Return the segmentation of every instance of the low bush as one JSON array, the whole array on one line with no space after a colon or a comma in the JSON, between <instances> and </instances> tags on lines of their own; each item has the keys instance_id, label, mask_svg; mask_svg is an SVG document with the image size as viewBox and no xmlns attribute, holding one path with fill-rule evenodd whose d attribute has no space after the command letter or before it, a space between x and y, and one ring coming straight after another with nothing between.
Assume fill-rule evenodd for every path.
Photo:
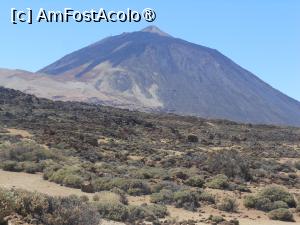
<instances>
[{"instance_id":1,"label":"low bush","mask_svg":"<svg viewBox=\"0 0 300 225\"><path fill-rule=\"evenodd\" d=\"M230 178L238 178L243 180L248 181L252 179L251 170L251 165L248 159L237 150L233 149L229 150L225 149L219 151L215 151L210 154L206 163L209 171L215 174L223 174Z\"/></svg>"},{"instance_id":2,"label":"low bush","mask_svg":"<svg viewBox=\"0 0 300 225\"><path fill-rule=\"evenodd\" d=\"M102 217L108 219L118 221L127 221L132 222L138 220L144 219L149 221L153 221L158 219L160 218L164 218L168 213L166 207L165 207L161 205L152 205L132 206L134 205L127 206L119 202L101 202L101 201L96 203L96 206L98 211Z\"/></svg>"},{"instance_id":3,"label":"low bush","mask_svg":"<svg viewBox=\"0 0 300 225\"><path fill-rule=\"evenodd\" d=\"M163 204L171 204L175 205L175 207L179 208L183 208L187 210L194 211L200 206L200 202L199 204L201 192L200 191L188 190L181 190L173 192L170 190L164 189L157 193L153 193L150 198L152 203Z\"/></svg>"},{"instance_id":4,"label":"low bush","mask_svg":"<svg viewBox=\"0 0 300 225\"><path fill-rule=\"evenodd\" d=\"M3 217L8 216L15 213L20 215L24 217L30 217L36 220L38 224L53 225L61 224L66 225L98 225L100 220L100 216L96 209L87 203L81 201L79 197L73 196L61 198L55 197L50 197L46 195L19 190L12 190L0 189L0 222L3 222Z\"/></svg>"},{"instance_id":5,"label":"low bush","mask_svg":"<svg viewBox=\"0 0 300 225\"><path fill-rule=\"evenodd\" d=\"M162 190L158 193L153 193L150 197L150 199L152 203L163 204L172 204L174 201L174 193L170 190L164 189Z\"/></svg>"},{"instance_id":6,"label":"low bush","mask_svg":"<svg viewBox=\"0 0 300 225\"><path fill-rule=\"evenodd\" d=\"M205 202L212 204L215 204L216 202L216 200L215 195L212 194L208 192L204 191L199 195L199 199L202 203L202 201Z\"/></svg>"},{"instance_id":7,"label":"low bush","mask_svg":"<svg viewBox=\"0 0 300 225\"><path fill-rule=\"evenodd\" d=\"M274 209L285 208L289 208L288 204L286 202L282 201L275 201L273 204L272 208Z\"/></svg>"},{"instance_id":8,"label":"low bush","mask_svg":"<svg viewBox=\"0 0 300 225\"><path fill-rule=\"evenodd\" d=\"M21 172L23 169L20 164L14 161L5 161L1 163L1 168L6 171L17 172Z\"/></svg>"},{"instance_id":9,"label":"low bush","mask_svg":"<svg viewBox=\"0 0 300 225\"><path fill-rule=\"evenodd\" d=\"M63 184L68 187L76 188L80 188L83 182L83 178L81 176L72 174L67 176L63 179Z\"/></svg>"},{"instance_id":10,"label":"low bush","mask_svg":"<svg viewBox=\"0 0 300 225\"><path fill-rule=\"evenodd\" d=\"M266 212L280 208L284 208L295 207L296 205L295 199L294 199L293 195L283 188L278 186L271 186L264 189L255 195L249 195L245 197L244 202L245 207L250 208L254 208Z\"/></svg>"},{"instance_id":11,"label":"low bush","mask_svg":"<svg viewBox=\"0 0 300 225\"><path fill-rule=\"evenodd\" d=\"M93 179L92 184L93 186L95 191L98 191L111 190L114 188L118 188L122 190L131 195L138 195L149 194L150 192L150 187L145 181L137 179L114 178L113 178L98 178L94 180Z\"/></svg>"},{"instance_id":12,"label":"low bush","mask_svg":"<svg viewBox=\"0 0 300 225\"><path fill-rule=\"evenodd\" d=\"M0 153L0 158L4 160L9 160L19 162L29 161L33 162L37 162L48 159L58 159L58 155L52 151L32 141L24 141L12 144L8 144L5 146L1 146Z\"/></svg>"},{"instance_id":13,"label":"low bush","mask_svg":"<svg viewBox=\"0 0 300 225\"><path fill-rule=\"evenodd\" d=\"M4 218L10 215L15 211L16 205L16 200L14 194L10 192L3 189L0 189L0 224L4 224Z\"/></svg>"},{"instance_id":14,"label":"low bush","mask_svg":"<svg viewBox=\"0 0 300 225\"><path fill-rule=\"evenodd\" d=\"M237 212L238 208L238 204L235 198L234 198L227 196L225 197L217 204L217 208L220 210L228 212Z\"/></svg>"},{"instance_id":15,"label":"low bush","mask_svg":"<svg viewBox=\"0 0 300 225\"><path fill-rule=\"evenodd\" d=\"M27 162L22 163L23 172L24 170L27 173L31 173L33 174L38 172L42 172L43 170L43 169L41 165L37 163L27 161Z\"/></svg>"},{"instance_id":16,"label":"low bush","mask_svg":"<svg viewBox=\"0 0 300 225\"><path fill-rule=\"evenodd\" d=\"M157 193L164 189L169 190L171 190L173 192L177 191L183 188L179 185L173 182L169 181L163 181L159 183L152 186L151 188L151 192L153 193Z\"/></svg>"},{"instance_id":17,"label":"low bush","mask_svg":"<svg viewBox=\"0 0 300 225\"><path fill-rule=\"evenodd\" d=\"M293 215L288 209L282 208L278 208L280 209L276 209L269 212L268 216L271 220L275 220L286 221L293 222L294 220Z\"/></svg>"},{"instance_id":18,"label":"low bush","mask_svg":"<svg viewBox=\"0 0 300 225\"><path fill-rule=\"evenodd\" d=\"M273 202L268 198L262 197L258 197L256 200L255 207L256 209L267 212L273 209Z\"/></svg>"},{"instance_id":19,"label":"low bush","mask_svg":"<svg viewBox=\"0 0 300 225\"><path fill-rule=\"evenodd\" d=\"M161 218L163 218L168 215L168 212L166 207L161 205L143 205L141 206L128 206L128 214L129 218L128 219L129 221L133 221L141 219L144 219L148 221L156 221Z\"/></svg>"},{"instance_id":20,"label":"low bush","mask_svg":"<svg viewBox=\"0 0 300 225\"><path fill-rule=\"evenodd\" d=\"M256 208L256 204L257 200L256 196L252 195L247 195L244 199L243 203L246 208Z\"/></svg>"},{"instance_id":21,"label":"low bush","mask_svg":"<svg viewBox=\"0 0 300 225\"><path fill-rule=\"evenodd\" d=\"M227 189L229 186L229 180L227 176L222 174L220 174L214 177L204 185L208 186L207 187L215 189Z\"/></svg>"},{"instance_id":22,"label":"low bush","mask_svg":"<svg viewBox=\"0 0 300 225\"><path fill-rule=\"evenodd\" d=\"M199 200L199 193L195 191L186 190L182 190L174 193L174 198L175 206L179 208L183 208L187 210L194 211L199 207L200 207Z\"/></svg>"},{"instance_id":23,"label":"low bush","mask_svg":"<svg viewBox=\"0 0 300 225\"><path fill-rule=\"evenodd\" d=\"M126 221L128 218L128 208L123 204L119 202L119 203L114 202L108 203L110 202L97 202L96 207L101 216L101 217L117 221Z\"/></svg>"},{"instance_id":24,"label":"low bush","mask_svg":"<svg viewBox=\"0 0 300 225\"><path fill-rule=\"evenodd\" d=\"M80 188L83 181L83 173L81 172L81 168L76 166L66 166L56 170L52 170L47 173L45 170L45 174L46 173L49 180L54 182L60 184L70 187L75 188Z\"/></svg>"},{"instance_id":25,"label":"low bush","mask_svg":"<svg viewBox=\"0 0 300 225\"><path fill-rule=\"evenodd\" d=\"M221 216L216 216L210 215L208 219L213 223L216 224L220 223L226 220Z\"/></svg>"},{"instance_id":26,"label":"low bush","mask_svg":"<svg viewBox=\"0 0 300 225\"><path fill-rule=\"evenodd\" d=\"M145 210L146 211L150 214L152 214L157 218L163 218L168 215L168 211L166 207L162 205L154 204L152 205L148 205L142 206Z\"/></svg>"},{"instance_id":27,"label":"low bush","mask_svg":"<svg viewBox=\"0 0 300 225\"><path fill-rule=\"evenodd\" d=\"M287 203L289 207L295 207L296 205L295 199L294 199L293 195L288 192L287 190L282 187L278 186L270 186L270 187L263 189L258 195L258 196L267 198L271 200L273 202L278 201L282 201Z\"/></svg>"},{"instance_id":28,"label":"low bush","mask_svg":"<svg viewBox=\"0 0 300 225\"><path fill-rule=\"evenodd\" d=\"M166 172L165 170L161 168L151 167L147 167L137 170L136 169L132 175L132 177L139 179L153 179L153 178L157 179L161 178L162 179L166 176Z\"/></svg>"},{"instance_id":29,"label":"low bush","mask_svg":"<svg viewBox=\"0 0 300 225\"><path fill-rule=\"evenodd\" d=\"M189 178L183 183L189 186L194 187L202 188L205 182L203 178L200 176L194 176Z\"/></svg>"}]
</instances>

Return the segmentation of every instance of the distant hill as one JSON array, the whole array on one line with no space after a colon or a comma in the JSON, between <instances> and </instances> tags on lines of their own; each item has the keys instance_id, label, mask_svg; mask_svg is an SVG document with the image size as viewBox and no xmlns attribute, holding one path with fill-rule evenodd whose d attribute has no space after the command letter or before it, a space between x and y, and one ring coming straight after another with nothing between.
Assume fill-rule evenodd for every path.
<instances>
[{"instance_id":1,"label":"distant hill","mask_svg":"<svg viewBox=\"0 0 300 225\"><path fill-rule=\"evenodd\" d=\"M0 81L5 76L6 86L52 99L84 101L104 104L118 107L148 111L155 111L172 112L185 115L193 115L208 118L222 118L241 122L275 124L300 126L300 103L273 88L248 71L244 69L216 50L188 42L171 36L155 27L149 27L141 31L123 34L107 38L70 54L39 71L40 74L31 74L32 80L24 82L24 87L20 87L20 75L15 75L13 79L0 73Z\"/></svg>"}]
</instances>

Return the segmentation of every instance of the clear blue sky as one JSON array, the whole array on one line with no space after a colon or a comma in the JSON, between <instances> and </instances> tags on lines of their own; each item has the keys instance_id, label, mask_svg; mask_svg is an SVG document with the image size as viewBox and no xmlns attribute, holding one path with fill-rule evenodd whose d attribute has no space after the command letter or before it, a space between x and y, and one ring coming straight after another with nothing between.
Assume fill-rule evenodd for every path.
<instances>
[{"instance_id":1,"label":"clear blue sky","mask_svg":"<svg viewBox=\"0 0 300 225\"><path fill-rule=\"evenodd\" d=\"M0 2L0 24L1 30L0 41L1 45L0 54L0 68L16 68L35 71L58 59L66 54L99 40L107 36L118 34L122 32L139 30L150 24L145 22L141 23L111 23L89 24L85 23L53 24L38 24L30 25L24 24L16 25L10 24L10 9L14 7L20 9L28 7L36 10L41 7L51 10L62 10L65 6L80 10L104 8L114 10L122 10L129 8L140 10L147 7L155 8L157 15L157 19L153 24L174 36L199 44L217 49L243 67L249 70L274 87L300 101L300 0L253 0L249 1L231 0L171 0L62 0L11 0Z\"/></svg>"}]
</instances>

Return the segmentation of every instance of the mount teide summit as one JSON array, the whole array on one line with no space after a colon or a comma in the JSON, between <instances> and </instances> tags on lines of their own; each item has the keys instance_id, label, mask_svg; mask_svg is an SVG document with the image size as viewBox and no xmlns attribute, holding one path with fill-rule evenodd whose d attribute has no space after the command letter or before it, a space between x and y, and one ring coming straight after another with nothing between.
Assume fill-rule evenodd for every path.
<instances>
[{"instance_id":1,"label":"mount teide summit","mask_svg":"<svg viewBox=\"0 0 300 225\"><path fill-rule=\"evenodd\" d=\"M133 109L173 112L178 114L193 115L211 118L222 118L244 122L292 125L300 126L300 103L276 90L214 49L201 46L173 37L155 27L149 27L141 31L123 34L107 38L68 55L39 71L42 76L32 75L35 83L27 82L25 91L40 96L64 100L76 100L93 102ZM47 91L39 87L36 76L51 80L47 85ZM59 95L55 93L56 88L55 81L60 85ZM11 81L9 87L13 87Z\"/></svg>"}]
</instances>

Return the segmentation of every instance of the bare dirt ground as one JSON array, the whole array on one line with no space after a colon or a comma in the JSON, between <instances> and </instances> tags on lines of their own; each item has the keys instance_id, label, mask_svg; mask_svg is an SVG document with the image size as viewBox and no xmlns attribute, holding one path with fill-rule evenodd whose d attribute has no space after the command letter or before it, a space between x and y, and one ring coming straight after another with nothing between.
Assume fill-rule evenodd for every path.
<instances>
[{"instance_id":1,"label":"bare dirt ground","mask_svg":"<svg viewBox=\"0 0 300 225\"><path fill-rule=\"evenodd\" d=\"M177 221L192 219L198 220L207 218L211 215L221 215L228 219L236 218L240 221L240 225L300 225L300 220L299 216L295 216L296 222L292 223L288 222L273 221L268 219L265 213L255 210L248 210L244 208L242 204L242 199L239 200L240 206L240 212L232 214L218 211L219 210L206 206L201 208L200 212L191 212L183 209L179 209L168 205L168 209L170 213L169 218L173 218L179 220ZM78 189L69 188L50 182L43 180L42 176L41 174L37 174L17 173L4 171L0 170L0 187L9 188L19 188L24 189L30 191L35 191L46 194L54 196L66 196L74 194L79 196L84 195L88 196L91 198L93 194L84 193ZM143 196L135 197L129 196L129 204L136 205L140 205L144 203L150 203L150 199L149 196ZM103 221L102 225L124 225L123 223L119 223L110 221ZM198 225L205 225L205 223L198 223ZM222 192L218 193L222 195Z\"/></svg>"},{"instance_id":2,"label":"bare dirt ground","mask_svg":"<svg viewBox=\"0 0 300 225\"><path fill-rule=\"evenodd\" d=\"M9 128L11 129L6 129L9 133L11 135L15 135L13 136L18 135L19 135L24 138L29 138L33 136L28 132L29 131L24 130Z\"/></svg>"},{"instance_id":3,"label":"bare dirt ground","mask_svg":"<svg viewBox=\"0 0 300 225\"><path fill-rule=\"evenodd\" d=\"M21 173L8 172L0 170L0 187L9 188L18 188L23 189L29 191L36 191L45 194L53 196L66 196L73 195L73 194L81 196L82 195L86 195L92 198L93 194L84 193L80 190L66 187L47 181L43 179L41 174L35 174Z\"/></svg>"}]
</instances>

